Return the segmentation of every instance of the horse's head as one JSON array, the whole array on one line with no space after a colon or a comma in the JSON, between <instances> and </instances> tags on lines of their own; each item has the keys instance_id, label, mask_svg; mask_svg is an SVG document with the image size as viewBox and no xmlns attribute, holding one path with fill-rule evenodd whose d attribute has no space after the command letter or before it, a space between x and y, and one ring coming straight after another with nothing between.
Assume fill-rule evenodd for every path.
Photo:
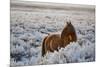
<instances>
[{"instance_id":1,"label":"horse's head","mask_svg":"<svg viewBox=\"0 0 100 67\"><path fill-rule=\"evenodd\" d=\"M61 38L68 43L72 41L75 41L77 39L75 29L71 22L72 21L67 21L65 26L61 34Z\"/></svg>"},{"instance_id":2,"label":"horse's head","mask_svg":"<svg viewBox=\"0 0 100 67\"><path fill-rule=\"evenodd\" d=\"M71 21L67 21L66 24L65 28L66 26L67 28L71 26L72 26Z\"/></svg>"},{"instance_id":3,"label":"horse's head","mask_svg":"<svg viewBox=\"0 0 100 67\"><path fill-rule=\"evenodd\" d=\"M65 26L62 32L62 33L65 32L64 34L68 34L68 33L76 31L75 30L75 29L71 22L72 21L67 21Z\"/></svg>"},{"instance_id":4,"label":"horse's head","mask_svg":"<svg viewBox=\"0 0 100 67\"><path fill-rule=\"evenodd\" d=\"M70 19L69 21L66 21L66 24L71 24L71 23Z\"/></svg>"}]
</instances>

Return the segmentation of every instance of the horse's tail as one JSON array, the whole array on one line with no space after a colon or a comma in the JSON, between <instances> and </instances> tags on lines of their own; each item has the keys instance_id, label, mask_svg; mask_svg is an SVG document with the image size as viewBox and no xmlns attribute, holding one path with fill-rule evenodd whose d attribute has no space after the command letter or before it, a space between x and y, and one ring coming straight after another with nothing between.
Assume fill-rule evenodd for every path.
<instances>
[{"instance_id":1,"label":"horse's tail","mask_svg":"<svg viewBox=\"0 0 100 67\"><path fill-rule=\"evenodd\" d=\"M45 49L45 41L47 37L48 36L46 36L43 41L42 46L42 56L44 56L46 52Z\"/></svg>"}]
</instances>

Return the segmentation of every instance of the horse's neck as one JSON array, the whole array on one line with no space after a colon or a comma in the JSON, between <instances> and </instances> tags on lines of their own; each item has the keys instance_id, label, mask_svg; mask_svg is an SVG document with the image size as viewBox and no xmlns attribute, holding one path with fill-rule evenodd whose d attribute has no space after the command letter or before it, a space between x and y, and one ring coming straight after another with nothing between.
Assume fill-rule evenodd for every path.
<instances>
[{"instance_id":1,"label":"horse's neck","mask_svg":"<svg viewBox=\"0 0 100 67\"><path fill-rule=\"evenodd\" d=\"M65 36L67 33L66 26L61 33L61 37L62 39L66 37Z\"/></svg>"}]
</instances>

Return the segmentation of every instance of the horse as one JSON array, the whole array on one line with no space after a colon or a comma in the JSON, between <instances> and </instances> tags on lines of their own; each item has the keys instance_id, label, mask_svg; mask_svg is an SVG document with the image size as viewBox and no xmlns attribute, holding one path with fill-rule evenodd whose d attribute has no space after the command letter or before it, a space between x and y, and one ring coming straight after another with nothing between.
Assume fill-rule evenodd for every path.
<instances>
[{"instance_id":1,"label":"horse","mask_svg":"<svg viewBox=\"0 0 100 67\"><path fill-rule=\"evenodd\" d=\"M42 43L42 56L43 56L48 52L54 52L56 50L57 51L61 48L63 48L67 46L70 42L76 42L77 40L76 32L74 27L71 23L71 21L67 22L66 23L66 24L64 28L61 33L62 34L50 34L44 38L43 42Z\"/></svg>"}]
</instances>

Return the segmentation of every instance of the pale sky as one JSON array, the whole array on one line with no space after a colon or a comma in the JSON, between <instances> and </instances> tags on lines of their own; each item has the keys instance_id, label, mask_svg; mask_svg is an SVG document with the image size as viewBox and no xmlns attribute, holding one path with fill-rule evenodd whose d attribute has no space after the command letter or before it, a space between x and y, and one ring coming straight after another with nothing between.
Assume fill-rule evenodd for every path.
<instances>
[{"instance_id":1,"label":"pale sky","mask_svg":"<svg viewBox=\"0 0 100 67\"><path fill-rule=\"evenodd\" d=\"M95 5L95 0L21 0L24 1L36 1L45 2L49 2L62 3L66 3L79 4L86 4L91 5Z\"/></svg>"}]
</instances>

